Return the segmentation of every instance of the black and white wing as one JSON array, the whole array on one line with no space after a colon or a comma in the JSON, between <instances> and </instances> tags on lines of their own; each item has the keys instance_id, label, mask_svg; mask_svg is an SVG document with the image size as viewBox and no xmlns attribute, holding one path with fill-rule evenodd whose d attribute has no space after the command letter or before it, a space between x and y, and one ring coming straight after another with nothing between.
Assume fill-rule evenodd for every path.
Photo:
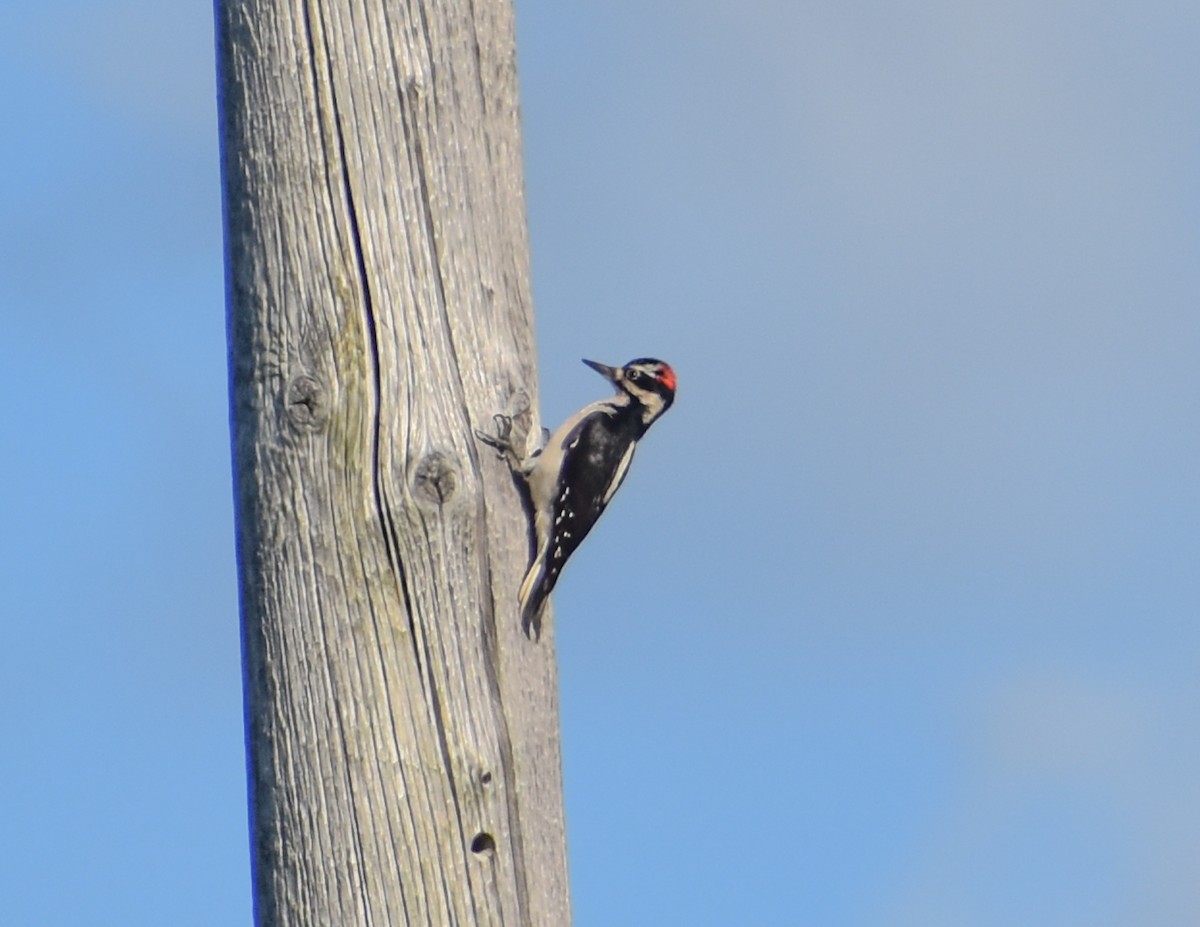
<instances>
[{"instance_id":1,"label":"black and white wing","mask_svg":"<svg viewBox=\"0 0 1200 927\"><path fill-rule=\"evenodd\" d=\"M542 605L553 589L564 565L595 524L624 480L633 457L639 425L626 407L602 406L583 418L561 439L562 468L548 522L537 532L539 547L519 592L524 630L536 637L539 633Z\"/></svg>"}]
</instances>

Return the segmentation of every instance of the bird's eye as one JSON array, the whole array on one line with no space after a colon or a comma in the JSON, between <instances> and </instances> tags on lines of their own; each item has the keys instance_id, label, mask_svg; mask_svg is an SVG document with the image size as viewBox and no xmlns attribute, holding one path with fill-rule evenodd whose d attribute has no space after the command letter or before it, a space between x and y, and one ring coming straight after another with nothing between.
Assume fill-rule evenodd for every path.
<instances>
[{"instance_id":1,"label":"bird's eye","mask_svg":"<svg viewBox=\"0 0 1200 927\"><path fill-rule=\"evenodd\" d=\"M634 369L627 374L627 378L632 382L637 383L641 381L643 377L641 371Z\"/></svg>"}]
</instances>

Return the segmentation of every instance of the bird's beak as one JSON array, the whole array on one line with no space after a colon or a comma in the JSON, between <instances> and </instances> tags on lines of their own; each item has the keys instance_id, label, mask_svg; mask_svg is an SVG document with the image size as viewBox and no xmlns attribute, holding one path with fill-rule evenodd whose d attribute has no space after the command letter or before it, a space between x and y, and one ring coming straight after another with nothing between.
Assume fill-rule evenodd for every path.
<instances>
[{"instance_id":1,"label":"bird's beak","mask_svg":"<svg viewBox=\"0 0 1200 927\"><path fill-rule=\"evenodd\" d=\"M621 369L612 367L587 359L583 359L583 363L599 373L611 382L616 384L620 377Z\"/></svg>"}]
</instances>

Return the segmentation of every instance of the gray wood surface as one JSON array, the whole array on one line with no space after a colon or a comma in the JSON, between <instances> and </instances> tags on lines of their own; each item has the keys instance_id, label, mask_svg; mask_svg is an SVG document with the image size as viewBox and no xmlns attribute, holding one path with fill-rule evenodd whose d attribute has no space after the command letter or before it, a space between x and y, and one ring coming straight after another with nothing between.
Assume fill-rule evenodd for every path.
<instances>
[{"instance_id":1,"label":"gray wood surface","mask_svg":"<svg viewBox=\"0 0 1200 927\"><path fill-rule=\"evenodd\" d=\"M536 644L520 635L514 596L528 557L527 521L507 466L471 437L522 390L537 405L512 8L508 0L444 3L397 0L217 0L226 229L232 407L257 917L259 925L564 925L569 923L553 624Z\"/></svg>"}]
</instances>

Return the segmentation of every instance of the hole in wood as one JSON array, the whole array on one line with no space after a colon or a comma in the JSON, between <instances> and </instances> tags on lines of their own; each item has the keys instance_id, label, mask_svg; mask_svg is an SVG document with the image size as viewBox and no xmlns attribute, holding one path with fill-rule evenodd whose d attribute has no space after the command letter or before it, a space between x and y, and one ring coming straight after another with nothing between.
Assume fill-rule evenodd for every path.
<instances>
[{"instance_id":1,"label":"hole in wood","mask_svg":"<svg viewBox=\"0 0 1200 927\"><path fill-rule=\"evenodd\" d=\"M484 832L480 832L473 839L470 846L471 851L477 855L484 856L490 856L495 850L496 846L495 841L491 834Z\"/></svg>"},{"instance_id":2,"label":"hole in wood","mask_svg":"<svg viewBox=\"0 0 1200 927\"><path fill-rule=\"evenodd\" d=\"M484 771L480 778L481 783L486 786L490 784L492 780L492 773L489 771Z\"/></svg>"}]
</instances>

